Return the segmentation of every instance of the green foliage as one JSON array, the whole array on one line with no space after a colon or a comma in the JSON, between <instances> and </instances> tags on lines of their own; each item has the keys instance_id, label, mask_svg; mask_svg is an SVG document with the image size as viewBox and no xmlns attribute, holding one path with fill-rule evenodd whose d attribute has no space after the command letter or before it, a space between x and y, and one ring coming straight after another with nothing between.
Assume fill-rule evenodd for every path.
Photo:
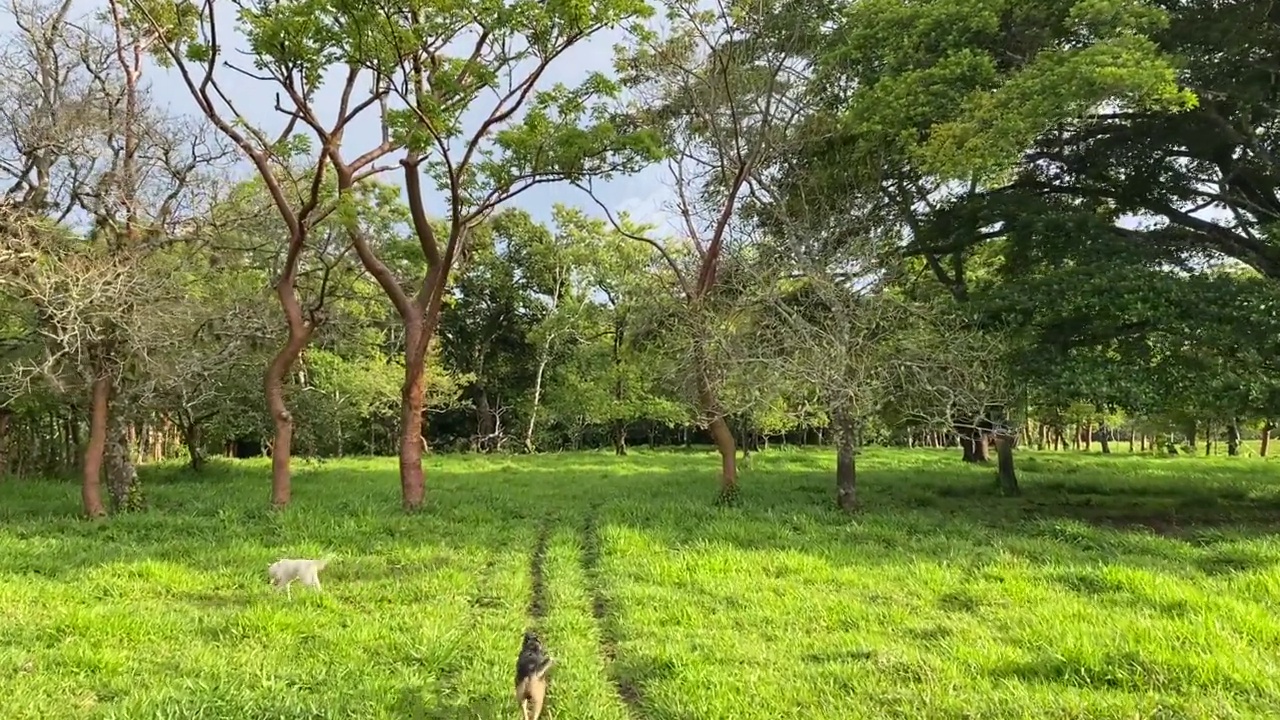
<instances>
[{"instance_id":1,"label":"green foliage","mask_svg":"<svg viewBox=\"0 0 1280 720\"><path fill-rule=\"evenodd\" d=\"M833 107L843 107L843 129L862 146L859 156L909 162L943 179L968 179L998 176L1013 168L1026 148L1052 127L1110 104L1126 109L1194 107L1196 96L1178 85L1172 60L1148 36L1165 25L1168 18L1156 5L1138 0L1046 0L1030 3L1001 0L943 0L907 4L886 0L849 4L834 32L814 52L819 74L818 91L827 95Z\"/></svg>"}]
</instances>

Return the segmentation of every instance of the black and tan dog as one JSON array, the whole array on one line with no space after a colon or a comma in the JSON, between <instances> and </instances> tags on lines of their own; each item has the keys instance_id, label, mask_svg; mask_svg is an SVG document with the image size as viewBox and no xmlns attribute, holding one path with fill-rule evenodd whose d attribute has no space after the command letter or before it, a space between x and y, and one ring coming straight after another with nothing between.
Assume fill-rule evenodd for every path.
<instances>
[{"instance_id":1,"label":"black and tan dog","mask_svg":"<svg viewBox=\"0 0 1280 720\"><path fill-rule=\"evenodd\" d=\"M546 675L555 661L546 654L538 637L533 631L527 631L524 635L522 646L516 662L515 683L515 697L522 710L524 720L538 720L543 707L547 683Z\"/></svg>"}]
</instances>

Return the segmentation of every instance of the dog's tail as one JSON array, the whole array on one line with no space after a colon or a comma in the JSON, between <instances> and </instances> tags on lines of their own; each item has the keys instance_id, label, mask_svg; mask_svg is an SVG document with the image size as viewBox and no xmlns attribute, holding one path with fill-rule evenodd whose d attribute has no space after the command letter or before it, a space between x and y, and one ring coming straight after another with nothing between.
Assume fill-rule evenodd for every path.
<instances>
[{"instance_id":1,"label":"dog's tail","mask_svg":"<svg viewBox=\"0 0 1280 720\"><path fill-rule=\"evenodd\" d=\"M536 668L532 674L532 677L541 680L555 664L555 658L547 657L540 666Z\"/></svg>"}]
</instances>

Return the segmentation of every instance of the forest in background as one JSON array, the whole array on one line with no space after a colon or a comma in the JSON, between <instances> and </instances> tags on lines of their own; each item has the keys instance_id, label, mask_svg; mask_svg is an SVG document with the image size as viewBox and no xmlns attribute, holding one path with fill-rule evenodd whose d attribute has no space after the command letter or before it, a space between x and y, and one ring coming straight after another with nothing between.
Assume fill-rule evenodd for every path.
<instances>
[{"instance_id":1,"label":"forest in background","mask_svg":"<svg viewBox=\"0 0 1280 720\"><path fill-rule=\"evenodd\" d=\"M889 0L703 3L632 0L390 3L305 0L241 3L110 0L88 14L59 2L12 0L0 64L0 220L0 475L80 474L88 516L145 505L135 464L185 454L197 470L209 455L272 455L271 502L290 501L290 456L398 455L405 508L425 501L422 452L491 452L713 443L721 454L721 494L735 493L738 455L774 442L833 444L840 506L856 507L856 449L865 444L956 446L957 461L996 462L1001 489L1016 494L1015 447L1133 443L1140 451L1198 453L1220 439L1231 455L1255 437L1264 455L1279 412L1280 276L1280 10L1267 4L1122 0ZM645 226L599 200L592 184L649 168L666 173L677 227ZM540 81L569 49L621 28L615 64L570 87ZM513 204L531 187L555 183L566 189L547 224ZM190 105L162 107L148 84L160 73L180 79ZM279 126L256 127L240 108L272 102ZM347 129L371 124L381 130L367 147L347 142ZM316 100L321 86L338 91L335 104Z\"/></svg>"}]
</instances>

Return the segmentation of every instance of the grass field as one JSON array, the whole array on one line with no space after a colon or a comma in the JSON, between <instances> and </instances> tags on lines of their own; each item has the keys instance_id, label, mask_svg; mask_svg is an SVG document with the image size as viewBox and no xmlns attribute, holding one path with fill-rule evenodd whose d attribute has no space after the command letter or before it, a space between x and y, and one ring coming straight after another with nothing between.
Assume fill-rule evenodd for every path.
<instances>
[{"instance_id":1,"label":"grass field","mask_svg":"<svg viewBox=\"0 0 1280 720\"><path fill-rule=\"evenodd\" d=\"M438 457L428 460L431 508L414 517L399 513L394 459L297 462L294 505L280 514L266 510L268 467L260 462L216 465L200 477L162 466L145 474L152 511L91 524L75 519L79 491L71 484L11 481L0 486L0 719L206 718L287 720L305 718L519 718L510 694L514 659L525 625L536 623L556 658L546 717L556 720L958 718L1222 719L1280 717L1280 539L1280 464L1258 459L1151 458L1022 452L1023 498L996 497L990 468L963 467L954 451L871 451L860 460L863 512L851 520L831 510L830 455L772 450L755 458L737 507L713 507L715 461L709 453L570 454L541 457ZM292 602L268 587L264 569L274 558L336 553L321 594L295 588Z\"/></svg>"}]
</instances>

